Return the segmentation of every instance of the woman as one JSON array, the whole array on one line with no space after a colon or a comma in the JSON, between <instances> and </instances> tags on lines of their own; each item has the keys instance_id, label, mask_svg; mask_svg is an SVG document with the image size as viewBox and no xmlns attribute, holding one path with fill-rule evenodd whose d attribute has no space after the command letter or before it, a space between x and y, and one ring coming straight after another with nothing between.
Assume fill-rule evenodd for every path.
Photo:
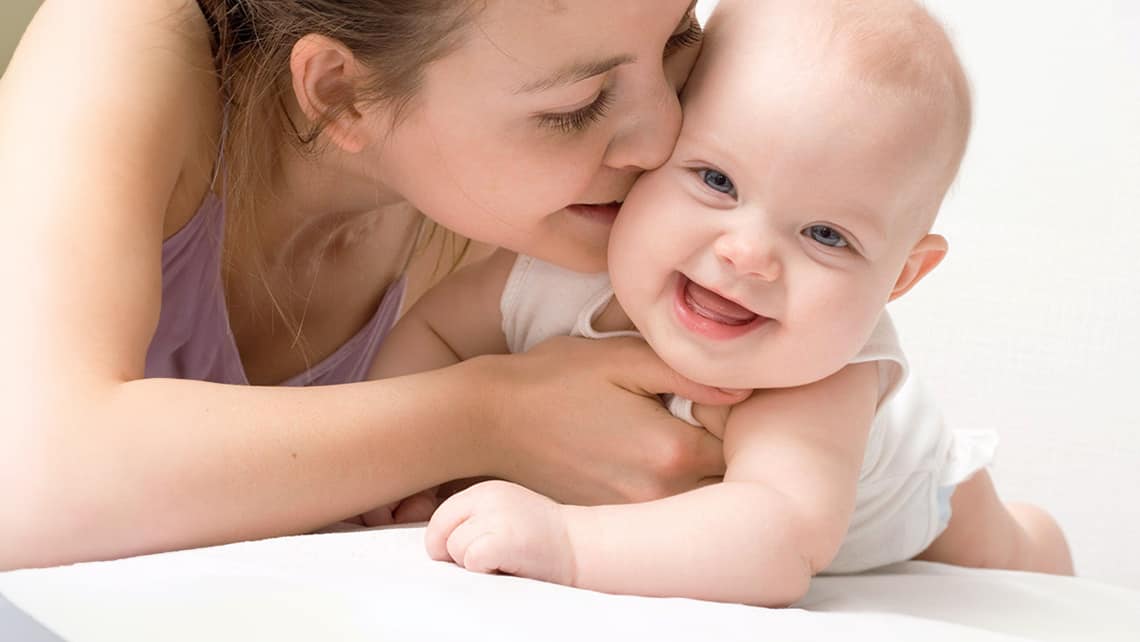
<instances>
[{"instance_id":1,"label":"woman","mask_svg":"<svg viewBox=\"0 0 1140 642\"><path fill-rule=\"evenodd\" d=\"M472 239L590 270L602 270L610 220L636 175L665 161L680 123L676 93L696 55L699 32L688 0L568 0L537 3L526 0L154 0L46 0L0 82L0 186L7 203L0 261L12 290L0 346L11 362L1 381L0 568L106 558L312 530L448 480L483 475L507 478L564 501L591 503L649 499L690 487L724 470L718 441L667 416L654 395L671 391L713 404L737 401L736 393L701 388L670 371L638 342L551 342L526 355L485 357L431 373L359 383L402 298L416 298L435 259L413 249L421 215Z\"/></svg>"}]
</instances>

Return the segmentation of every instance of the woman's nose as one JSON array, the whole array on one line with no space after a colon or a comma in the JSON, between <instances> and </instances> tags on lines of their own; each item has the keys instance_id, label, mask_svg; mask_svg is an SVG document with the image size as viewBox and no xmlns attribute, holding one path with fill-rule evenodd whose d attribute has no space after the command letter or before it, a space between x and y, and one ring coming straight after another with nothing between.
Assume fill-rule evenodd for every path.
<instances>
[{"instance_id":1,"label":"woman's nose","mask_svg":"<svg viewBox=\"0 0 1140 642\"><path fill-rule=\"evenodd\" d=\"M719 260L739 275L770 281L778 279L782 273L782 267L773 244L764 242L753 233L728 233L721 236L714 244L714 250Z\"/></svg>"},{"instance_id":2,"label":"woman's nose","mask_svg":"<svg viewBox=\"0 0 1140 642\"><path fill-rule=\"evenodd\" d=\"M629 120L615 136L607 149L604 161L607 166L621 170L635 169L639 171L654 169L665 163L671 155L680 131L682 116L679 99L674 84L663 74L642 101L632 106Z\"/></svg>"}]
</instances>

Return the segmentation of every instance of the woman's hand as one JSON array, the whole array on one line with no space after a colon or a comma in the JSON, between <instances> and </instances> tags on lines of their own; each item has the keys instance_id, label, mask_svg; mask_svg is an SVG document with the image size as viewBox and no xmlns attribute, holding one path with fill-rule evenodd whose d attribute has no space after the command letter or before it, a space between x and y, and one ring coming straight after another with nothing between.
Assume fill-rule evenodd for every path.
<instances>
[{"instance_id":1,"label":"woman's hand","mask_svg":"<svg viewBox=\"0 0 1140 642\"><path fill-rule=\"evenodd\" d=\"M645 501L675 494L718 479L725 469L721 442L710 433L672 417L659 401L658 394L675 393L701 404L722 405L742 401L750 391L728 392L692 383L669 368L638 338L618 338L601 340L560 337L546 341L525 354L476 358L485 375L486 395L482 400L490 414L490 442L486 445L495 476L515 481L559 502L582 505Z\"/></svg>"}]
</instances>

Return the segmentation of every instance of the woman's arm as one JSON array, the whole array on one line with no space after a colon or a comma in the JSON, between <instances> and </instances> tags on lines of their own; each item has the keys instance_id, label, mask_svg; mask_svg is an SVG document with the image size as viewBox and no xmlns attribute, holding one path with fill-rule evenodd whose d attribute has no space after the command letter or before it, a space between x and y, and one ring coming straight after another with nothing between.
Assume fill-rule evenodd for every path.
<instances>
[{"instance_id":1,"label":"woman's arm","mask_svg":"<svg viewBox=\"0 0 1140 642\"><path fill-rule=\"evenodd\" d=\"M517 417L500 425L506 442L525 453L522 457L504 456L505 468L485 474L520 482L564 502L591 504L652 499L687 489L722 471L721 441L676 419L663 409L655 395L663 388L695 388L696 393L718 404L741 398L739 394L709 390L682 379L664 365L641 340L631 339L595 341L562 337L542 344L526 355L500 360L517 365L499 410ZM499 301L517 255L504 249L455 273L424 295L399 322L378 353L369 377L392 377L446 366L482 355L507 353ZM481 389L487 382L476 378L471 384ZM499 446L497 450L505 454L509 447ZM480 391L482 399L495 399Z\"/></svg>"},{"instance_id":2,"label":"woman's arm","mask_svg":"<svg viewBox=\"0 0 1140 642\"><path fill-rule=\"evenodd\" d=\"M508 353L503 335L499 300L516 256L513 252L498 250L490 255L473 262L447 277L418 299L392 330L380 348L368 375L368 379L382 379L441 368L481 355ZM483 478L450 481L442 487L428 489L397 502L385 504L361 514L359 523L368 526L427 521L441 500Z\"/></svg>"},{"instance_id":3,"label":"woman's arm","mask_svg":"<svg viewBox=\"0 0 1140 642\"><path fill-rule=\"evenodd\" d=\"M379 385L311 390L278 390L167 380L141 380L146 350L157 321L161 284L159 267L166 212L193 167L201 140L214 140L208 108L217 102L204 26L193 2L174 0L146 3L48 0L36 17L0 86L0 191L5 199L0 257L11 307L3 316L0 349L9 363L0 372L0 567L91 559L302 531L427 486L491 467L467 440L483 420L469 384L472 368ZM454 402L438 404L440 393Z\"/></svg>"},{"instance_id":4,"label":"woman's arm","mask_svg":"<svg viewBox=\"0 0 1140 642\"><path fill-rule=\"evenodd\" d=\"M428 528L428 552L437 559L451 559L472 570L499 571L612 593L681 597L772 606L787 606L805 594L811 577L827 566L839 548L853 508L855 485L877 398L878 382L875 364L852 365L822 382L794 389L760 391L731 410L724 443L729 467L724 482L660 500L631 505L589 507L561 506L515 485L491 482L458 494L439 509Z\"/></svg>"}]
</instances>

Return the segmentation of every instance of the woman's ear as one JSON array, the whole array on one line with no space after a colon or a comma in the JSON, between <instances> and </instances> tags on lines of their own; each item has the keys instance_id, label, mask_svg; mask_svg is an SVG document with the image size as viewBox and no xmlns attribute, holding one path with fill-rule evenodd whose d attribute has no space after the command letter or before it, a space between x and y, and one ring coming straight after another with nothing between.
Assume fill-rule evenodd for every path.
<instances>
[{"instance_id":1,"label":"woman's ear","mask_svg":"<svg viewBox=\"0 0 1140 642\"><path fill-rule=\"evenodd\" d=\"M357 95L356 85L364 71L352 52L339 41L316 34L307 34L294 44L290 58L293 91L299 107L311 123L323 123L322 132L335 144L348 153L358 153L367 144L367 133L364 128L362 115L356 108Z\"/></svg>"},{"instance_id":2,"label":"woman's ear","mask_svg":"<svg viewBox=\"0 0 1140 642\"><path fill-rule=\"evenodd\" d=\"M914 245L910 252L888 299L891 302L908 291L934 269L944 258L948 250L948 244L945 238L939 235L927 234Z\"/></svg>"}]
</instances>

